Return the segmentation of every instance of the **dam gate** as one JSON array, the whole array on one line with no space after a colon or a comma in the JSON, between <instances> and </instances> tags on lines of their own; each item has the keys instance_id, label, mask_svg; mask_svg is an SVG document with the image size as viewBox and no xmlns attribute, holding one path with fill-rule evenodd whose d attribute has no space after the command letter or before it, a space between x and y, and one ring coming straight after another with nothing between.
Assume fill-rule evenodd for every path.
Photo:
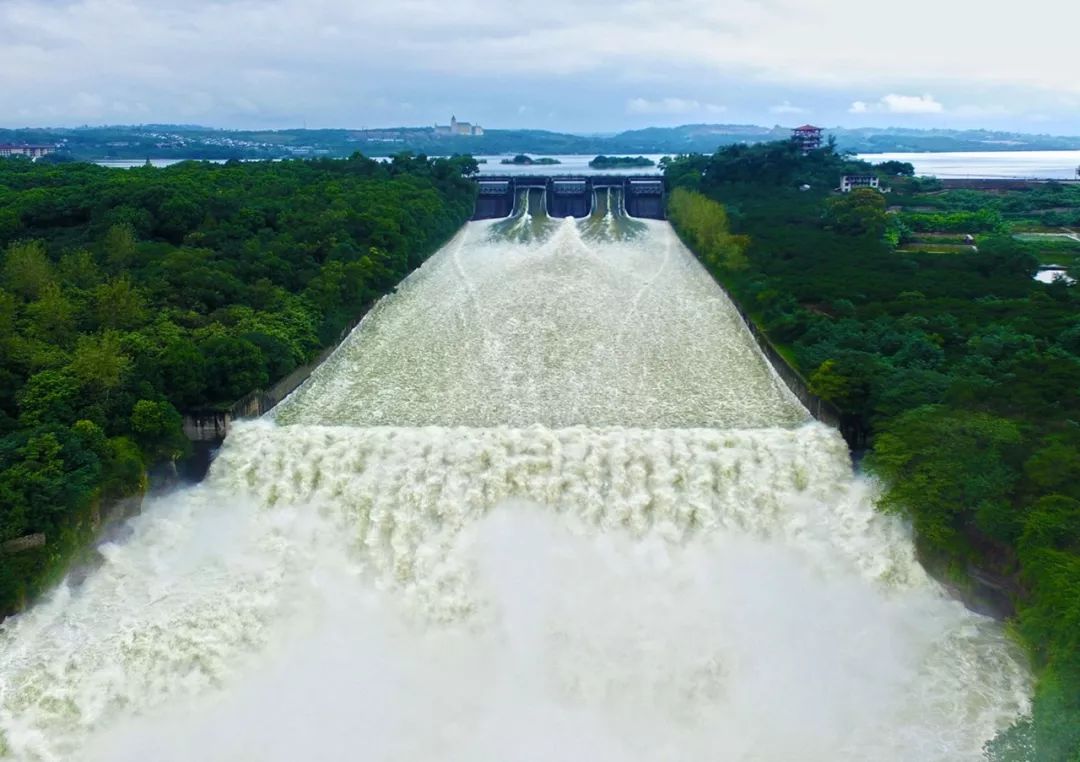
<instances>
[{"instance_id":1,"label":"dam gate","mask_svg":"<svg viewBox=\"0 0 1080 762\"><path fill-rule=\"evenodd\" d=\"M655 175L536 176L532 175L506 176L481 175L475 178L478 185L477 201L472 220L505 218L513 214L519 190L543 189L549 216L557 218L569 217L582 218L592 214L595 192L610 189L622 190L626 214L632 217L655 219L665 219L665 187L662 177Z\"/></svg>"}]
</instances>

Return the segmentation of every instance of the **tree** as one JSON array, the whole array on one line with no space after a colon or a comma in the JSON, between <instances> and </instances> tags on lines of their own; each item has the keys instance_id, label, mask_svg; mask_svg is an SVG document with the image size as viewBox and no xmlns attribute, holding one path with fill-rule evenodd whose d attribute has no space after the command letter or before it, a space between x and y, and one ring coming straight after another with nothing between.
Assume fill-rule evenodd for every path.
<instances>
[{"instance_id":1,"label":"tree","mask_svg":"<svg viewBox=\"0 0 1080 762\"><path fill-rule=\"evenodd\" d=\"M875 169L884 174L892 176L900 176L913 177L915 173L915 169L912 163L895 160L889 160L875 164Z\"/></svg>"},{"instance_id":2,"label":"tree","mask_svg":"<svg viewBox=\"0 0 1080 762\"><path fill-rule=\"evenodd\" d=\"M66 284L81 289L89 289L101 282L101 273L91 254L84 249L72 253L66 254L60 258L58 270L60 278Z\"/></svg>"},{"instance_id":3,"label":"tree","mask_svg":"<svg viewBox=\"0 0 1080 762\"><path fill-rule=\"evenodd\" d=\"M1004 541L1017 537L1021 523L1011 510L1010 494L1019 475L1010 461L1011 450L1022 441L1016 423L986 414L953 410L940 406L925 406L907 412L888 422L877 436L867 462L871 469L885 479L888 486L880 501L882 508L911 516L921 541L938 550L953 550L965 543L960 530L971 521L992 537Z\"/></svg>"},{"instance_id":4,"label":"tree","mask_svg":"<svg viewBox=\"0 0 1080 762\"><path fill-rule=\"evenodd\" d=\"M886 202L884 197L879 191L869 188L858 188L838 198L830 199L826 206L824 221L826 226L843 234L868 237L878 239L883 237L886 231L887 223Z\"/></svg>"},{"instance_id":5,"label":"tree","mask_svg":"<svg viewBox=\"0 0 1080 762\"><path fill-rule=\"evenodd\" d=\"M31 376L16 395L20 412L20 423L29 426L41 425L53 422L72 423L79 417L77 412L81 402L81 383L70 371L44 370Z\"/></svg>"},{"instance_id":6,"label":"tree","mask_svg":"<svg viewBox=\"0 0 1080 762\"><path fill-rule=\"evenodd\" d=\"M119 497L145 492L147 477L144 456L136 443L127 437L114 437L108 441L110 454L104 470L101 482L103 491L110 496Z\"/></svg>"},{"instance_id":7,"label":"tree","mask_svg":"<svg viewBox=\"0 0 1080 762\"><path fill-rule=\"evenodd\" d=\"M700 194L678 187L671 195L668 202L668 216L672 223L687 239L690 246L712 267L733 271L745 269L748 265L744 252L750 241L744 236L731 234L727 213L724 206Z\"/></svg>"},{"instance_id":8,"label":"tree","mask_svg":"<svg viewBox=\"0 0 1080 762\"><path fill-rule=\"evenodd\" d=\"M49 282L40 291L36 300L26 308L26 315L28 319L27 333L43 340L59 345L69 345L69 341L75 329L74 318L75 308L57 283Z\"/></svg>"},{"instance_id":9,"label":"tree","mask_svg":"<svg viewBox=\"0 0 1080 762\"><path fill-rule=\"evenodd\" d=\"M134 328L146 321L146 301L141 292L133 286L128 277L121 276L97 287L94 292L95 313L98 325L103 328L124 329Z\"/></svg>"},{"instance_id":10,"label":"tree","mask_svg":"<svg viewBox=\"0 0 1080 762\"><path fill-rule=\"evenodd\" d=\"M997 236L990 238L980 239L978 265L980 271L989 275L1010 277L1027 280L1032 278L1039 266L1038 258L1020 242L1005 236Z\"/></svg>"},{"instance_id":11,"label":"tree","mask_svg":"<svg viewBox=\"0 0 1080 762\"><path fill-rule=\"evenodd\" d=\"M28 241L13 244L7 249L3 269L3 282L6 288L26 300L37 299L48 284L52 284L54 276L52 266L47 257L44 245L41 241Z\"/></svg>"},{"instance_id":12,"label":"tree","mask_svg":"<svg viewBox=\"0 0 1080 762\"><path fill-rule=\"evenodd\" d=\"M194 407L204 401L206 385L206 358L193 342L185 338L178 338L167 345L162 351L157 363L162 376L162 385L171 402L182 409Z\"/></svg>"},{"instance_id":13,"label":"tree","mask_svg":"<svg viewBox=\"0 0 1080 762\"><path fill-rule=\"evenodd\" d=\"M861 412L865 410L870 397L873 379L877 371L876 363L869 356L847 354L841 358L825 360L809 378L811 392L847 412Z\"/></svg>"},{"instance_id":14,"label":"tree","mask_svg":"<svg viewBox=\"0 0 1080 762\"><path fill-rule=\"evenodd\" d=\"M265 388L269 381L263 357L258 347L246 340L223 334L207 339L200 348L206 360L208 393L214 400L233 401L254 390Z\"/></svg>"},{"instance_id":15,"label":"tree","mask_svg":"<svg viewBox=\"0 0 1080 762\"><path fill-rule=\"evenodd\" d=\"M85 335L79 338L70 366L71 373L86 386L111 391L120 385L131 364L131 359L122 351L119 333L112 331L108 331L99 335Z\"/></svg>"},{"instance_id":16,"label":"tree","mask_svg":"<svg viewBox=\"0 0 1080 762\"><path fill-rule=\"evenodd\" d=\"M1080 454L1074 441L1065 441L1053 437L1044 446L1029 457L1023 465L1024 472L1028 479L1041 489L1054 491L1080 488Z\"/></svg>"},{"instance_id":17,"label":"tree","mask_svg":"<svg viewBox=\"0 0 1080 762\"><path fill-rule=\"evenodd\" d=\"M108 230L102 243L106 258L111 267L118 270L131 266L134 262L137 250L137 241L133 226L126 223L119 223L111 226Z\"/></svg>"},{"instance_id":18,"label":"tree","mask_svg":"<svg viewBox=\"0 0 1080 762\"><path fill-rule=\"evenodd\" d=\"M164 459L175 460L189 451L190 446L182 431L182 416L169 402L147 400L143 399L136 402L132 410L131 425L142 450L156 460Z\"/></svg>"}]
</instances>

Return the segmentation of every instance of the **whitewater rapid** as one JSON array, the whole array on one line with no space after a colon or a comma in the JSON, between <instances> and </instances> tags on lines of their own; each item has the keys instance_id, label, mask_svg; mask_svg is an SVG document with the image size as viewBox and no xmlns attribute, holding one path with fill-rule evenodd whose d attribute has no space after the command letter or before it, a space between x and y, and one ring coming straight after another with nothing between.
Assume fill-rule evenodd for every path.
<instances>
[{"instance_id":1,"label":"whitewater rapid","mask_svg":"<svg viewBox=\"0 0 1080 762\"><path fill-rule=\"evenodd\" d=\"M510 221L472 223L375 309L312 379L266 420L237 425L204 483L149 502L125 539L102 546L103 566L0 627L0 755L19 760L678 760L979 760L981 744L1027 708L1030 677L999 625L952 601L916 562L908 529L872 508L874 485L854 476L842 438L810 418L772 373L730 304L663 223L626 220L617 199L599 199L591 219L548 221L539 197Z\"/></svg>"}]
</instances>

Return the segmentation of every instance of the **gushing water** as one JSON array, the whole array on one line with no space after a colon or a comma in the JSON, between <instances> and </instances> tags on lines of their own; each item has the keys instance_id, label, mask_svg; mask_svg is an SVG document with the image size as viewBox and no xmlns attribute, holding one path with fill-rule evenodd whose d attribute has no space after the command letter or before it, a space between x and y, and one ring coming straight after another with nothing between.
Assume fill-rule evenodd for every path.
<instances>
[{"instance_id":1,"label":"gushing water","mask_svg":"<svg viewBox=\"0 0 1080 762\"><path fill-rule=\"evenodd\" d=\"M685 250L666 223L629 220L617 241L587 235L592 220L554 222L536 214L548 227L546 238L526 244L509 246L494 229L501 226L515 236L517 221L469 224L445 249L378 306L374 313L276 414L278 422L367 425L526 426L610 425L739 428L803 422L809 417L772 372L745 331L732 304Z\"/></svg>"},{"instance_id":2,"label":"gushing water","mask_svg":"<svg viewBox=\"0 0 1080 762\"><path fill-rule=\"evenodd\" d=\"M0 749L10 758L32 760L696 760L977 760L981 744L1027 706L1028 676L998 626L947 598L917 565L906 528L872 509L873 486L853 476L844 443L834 431L813 422L770 371L727 301L663 224L625 219L617 198L605 197L586 221L551 221L536 204L526 228L524 200L511 220L471 224L369 316L324 367L269 420L238 425L203 484L154 501L132 524L128 540L103 546L104 564L78 587L62 586L50 599L0 626Z\"/></svg>"}]
</instances>

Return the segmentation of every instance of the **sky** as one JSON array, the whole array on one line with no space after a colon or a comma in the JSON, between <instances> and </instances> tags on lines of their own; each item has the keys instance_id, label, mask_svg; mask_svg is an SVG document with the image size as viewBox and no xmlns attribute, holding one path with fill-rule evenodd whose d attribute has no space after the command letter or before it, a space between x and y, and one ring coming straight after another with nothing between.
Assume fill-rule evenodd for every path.
<instances>
[{"instance_id":1,"label":"sky","mask_svg":"<svg viewBox=\"0 0 1080 762\"><path fill-rule=\"evenodd\" d=\"M862 0L550 0L528 3L482 0L0 0L0 126L72 126L84 124L182 123L234 128L419 126L447 122L451 115L492 128L534 128L586 133L694 123L983 128L1080 135L1080 3L1075 0L906 0L902 3L869 3Z\"/></svg>"}]
</instances>

